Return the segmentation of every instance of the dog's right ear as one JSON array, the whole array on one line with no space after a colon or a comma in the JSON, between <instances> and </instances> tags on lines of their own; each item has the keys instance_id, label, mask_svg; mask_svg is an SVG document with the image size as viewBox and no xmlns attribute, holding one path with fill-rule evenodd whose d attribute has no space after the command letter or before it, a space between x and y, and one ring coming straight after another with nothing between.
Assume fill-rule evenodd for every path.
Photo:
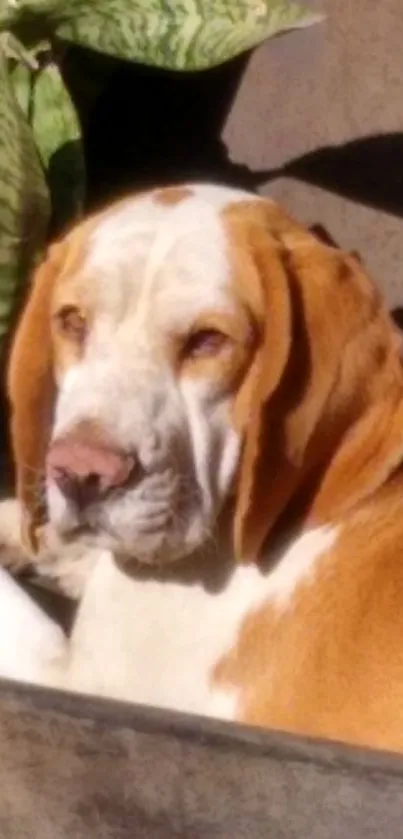
<instances>
[{"instance_id":1,"label":"dog's right ear","mask_svg":"<svg viewBox=\"0 0 403 839\"><path fill-rule=\"evenodd\" d=\"M45 259L35 273L25 306L20 319L12 346L8 369L8 392L11 405L11 438L16 474L16 491L22 514L22 538L24 546L32 553L38 550L38 528L42 522L43 510L44 468L46 449L50 432L55 394L55 384L53 374L53 356L51 326L51 301L55 282L64 265L67 246L65 242L51 246Z\"/></svg>"},{"instance_id":2,"label":"dog's right ear","mask_svg":"<svg viewBox=\"0 0 403 839\"><path fill-rule=\"evenodd\" d=\"M362 378L362 357L366 360L368 376L375 376L379 365L385 364L384 352L394 372L397 362L395 336L377 291L356 258L322 242L310 232L290 220L284 210L260 199L253 207L240 205L232 210L232 225L239 224L234 233L239 243L246 242L247 252L256 270L245 275L243 294L250 311L257 311L259 327L255 348L234 403L234 423L243 442L235 498L234 533L235 553L241 562L259 560L262 548L280 517L300 491L307 475L312 482L321 449L327 451L354 420L360 397L352 398ZM343 499L343 473L336 490ZM337 501L335 485L331 487L333 508ZM321 521L318 503L312 513ZM322 488L322 510L327 496ZM246 229L246 239L240 238Z\"/></svg>"}]
</instances>

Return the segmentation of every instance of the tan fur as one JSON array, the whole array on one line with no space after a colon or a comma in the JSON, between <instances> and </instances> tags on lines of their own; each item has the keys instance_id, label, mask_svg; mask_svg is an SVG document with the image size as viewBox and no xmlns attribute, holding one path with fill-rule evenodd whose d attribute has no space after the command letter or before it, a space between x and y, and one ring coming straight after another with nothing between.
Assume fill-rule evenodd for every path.
<instances>
[{"instance_id":1,"label":"tan fur","mask_svg":"<svg viewBox=\"0 0 403 839\"><path fill-rule=\"evenodd\" d=\"M315 479L315 472L337 453L339 442L346 430L385 396L392 401L401 394L402 372L395 330L377 291L355 259L335 249L322 245L313 236L290 220L275 206L254 204L229 208L227 221L233 245L236 284L242 288L241 295L263 325L259 346L234 403L235 426L245 431L244 456L240 475L235 523L237 554L245 559L257 558L267 536L303 482ZM325 513L336 512L333 486L332 504L326 504L322 495L316 501L314 521L322 521ZM247 251L254 253L254 268L244 263ZM339 487L341 495L345 497L344 476Z\"/></svg>"},{"instance_id":2,"label":"tan fur","mask_svg":"<svg viewBox=\"0 0 403 839\"><path fill-rule=\"evenodd\" d=\"M400 474L363 509L350 516L334 548L319 565L314 584L302 583L292 602L285 611L265 605L246 619L235 647L217 666L213 679L222 687L234 686L241 691L241 720L248 723L379 748L403 752L403 652L401 642L403 631L403 530L401 519L402 479Z\"/></svg>"},{"instance_id":3,"label":"tan fur","mask_svg":"<svg viewBox=\"0 0 403 839\"><path fill-rule=\"evenodd\" d=\"M235 646L217 665L213 678L220 687L234 686L241 695L241 718L244 722L384 748L403 750L403 654L400 643L403 632L403 375L395 329L376 290L356 259L317 243L310 235L292 227L285 231L284 219L271 210L249 209L249 242L253 236L257 253L256 227L266 224L274 241L260 265L268 284L287 281L293 315L292 321L284 303L274 310L286 337L292 331L288 361L282 364L276 389L262 387L264 368L269 377L278 338L263 342L259 372L248 373L255 381L236 421L246 425L246 441L237 508L241 547L256 555L280 515L287 527L305 520L307 527L329 523L342 529L335 545L326 556L313 583L301 583L287 609L264 605L245 620ZM241 211L239 207L230 212L234 240L240 241ZM246 299L253 279L240 270Z\"/></svg>"},{"instance_id":4,"label":"tan fur","mask_svg":"<svg viewBox=\"0 0 403 839\"><path fill-rule=\"evenodd\" d=\"M173 206L192 196L192 191L186 187L168 187L156 191L154 194L155 201L160 204L167 206Z\"/></svg>"},{"instance_id":5,"label":"tan fur","mask_svg":"<svg viewBox=\"0 0 403 839\"><path fill-rule=\"evenodd\" d=\"M52 312L53 296L56 280L65 272L68 277L77 271L82 258L83 238L83 228L78 228L76 232L61 243L51 247L46 258L34 276L30 295L18 327L10 358L8 374L8 387L12 410L11 425L12 446L16 468L17 493L23 513L22 537L25 547L35 552L38 548L38 529L42 526L44 513L42 501L44 473L44 460L50 432L55 391L54 367L61 352L52 335Z\"/></svg>"}]
</instances>

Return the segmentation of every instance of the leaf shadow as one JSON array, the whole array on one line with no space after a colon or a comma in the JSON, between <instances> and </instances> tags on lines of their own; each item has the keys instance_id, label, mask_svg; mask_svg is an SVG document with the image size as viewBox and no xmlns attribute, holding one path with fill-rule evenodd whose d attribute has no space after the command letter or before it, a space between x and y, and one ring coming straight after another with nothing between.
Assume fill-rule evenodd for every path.
<instances>
[{"instance_id":1,"label":"leaf shadow","mask_svg":"<svg viewBox=\"0 0 403 839\"><path fill-rule=\"evenodd\" d=\"M337 146L322 147L288 162L280 169L267 173L267 181L280 177L290 177L305 182L387 213L403 217L403 133L398 132L361 137Z\"/></svg>"}]
</instances>

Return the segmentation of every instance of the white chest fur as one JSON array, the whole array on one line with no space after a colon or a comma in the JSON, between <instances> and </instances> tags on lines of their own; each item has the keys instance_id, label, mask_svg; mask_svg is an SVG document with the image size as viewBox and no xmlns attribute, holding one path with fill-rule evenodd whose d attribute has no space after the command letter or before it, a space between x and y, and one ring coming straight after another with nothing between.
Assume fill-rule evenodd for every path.
<instances>
[{"instance_id":1,"label":"white chest fur","mask_svg":"<svg viewBox=\"0 0 403 839\"><path fill-rule=\"evenodd\" d=\"M0 580L0 675L157 706L228 719L236 719L236 693L224 694L214 687L211 677L215 664L235 643L240 626L247 613L267 602L281 609L287 608L299 583L315 573L318 558L333 545L337 537L337 529L322 528L301 536L268 573L264 574L255 566L235 565L224 581L210 587L195 579L185 582L130 578L118 569L109 555L101 555L90 577L79 609L72 637L66 648L61 640L59 627L51 624L3 571Z\"/></svg>"},{"instance_id":2,"label":"white chest fur","mask_svg":"<svg viewBox=\"0 0 403 839\"><path fill-rule=\"evenodd\" d=\"M234 697L224 695L212 686L212 671L218 659L232 644L246 610L259 599L263 579L254 567L238 567L220 591L208 590L199 580L184 582L131 579L118 570L111 559L106 557L97 566L84 596L78 616L73 638L74 650L69 678L85 690L156 706L230 719L234 717Z\"/></svg>"}]
</instances>

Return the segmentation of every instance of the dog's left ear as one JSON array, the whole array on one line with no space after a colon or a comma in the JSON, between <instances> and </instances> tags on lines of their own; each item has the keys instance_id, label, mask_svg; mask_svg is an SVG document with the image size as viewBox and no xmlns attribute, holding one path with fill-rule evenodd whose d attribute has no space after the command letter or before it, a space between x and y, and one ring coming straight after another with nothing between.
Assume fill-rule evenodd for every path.
<instances>
[{"instance_id":1,"label":"dog's left ear","mask_svg":"<svg viewBox=\"0 0 403 839\"><path fill-rule=\"evenodd\" d=\"M234 538L237 557L243 561L256 560L268 535L306 477L312 474L314 464L343 420L347 396L341 391L350 387L358 363L357 352L348 354L351 340L361 336L377 316L380 306L379 295L355 258L320 242L316 237L292 221L275 205L260 201L252 208L233 210L235 239L239 244L247 229L246 251L253 264L243 285L247 299L260 299L258 344L234 404L234 423L244 442L236 499Z\"/></svg>"},{"instance_id":2,"label":"dog's left ear","mask_svg":"<svg viewBox=\"0 0 403 839\"><path fill-rule=\"evenodd\" d=\"M8 370L8 391L11 404L11 434L16 476L16 492L22 512L22 539L24 546L31 552L36 552L38 547L37 533L42 519L42 499L44 487L44 470L45 456L51 425L55 391L53 375L53 365L51 331L51 302L54 285L64 263L66 248L64 242L52 246L33 278L27 301L18 324L11 352Z\"/></svg>"}]
</instances>

